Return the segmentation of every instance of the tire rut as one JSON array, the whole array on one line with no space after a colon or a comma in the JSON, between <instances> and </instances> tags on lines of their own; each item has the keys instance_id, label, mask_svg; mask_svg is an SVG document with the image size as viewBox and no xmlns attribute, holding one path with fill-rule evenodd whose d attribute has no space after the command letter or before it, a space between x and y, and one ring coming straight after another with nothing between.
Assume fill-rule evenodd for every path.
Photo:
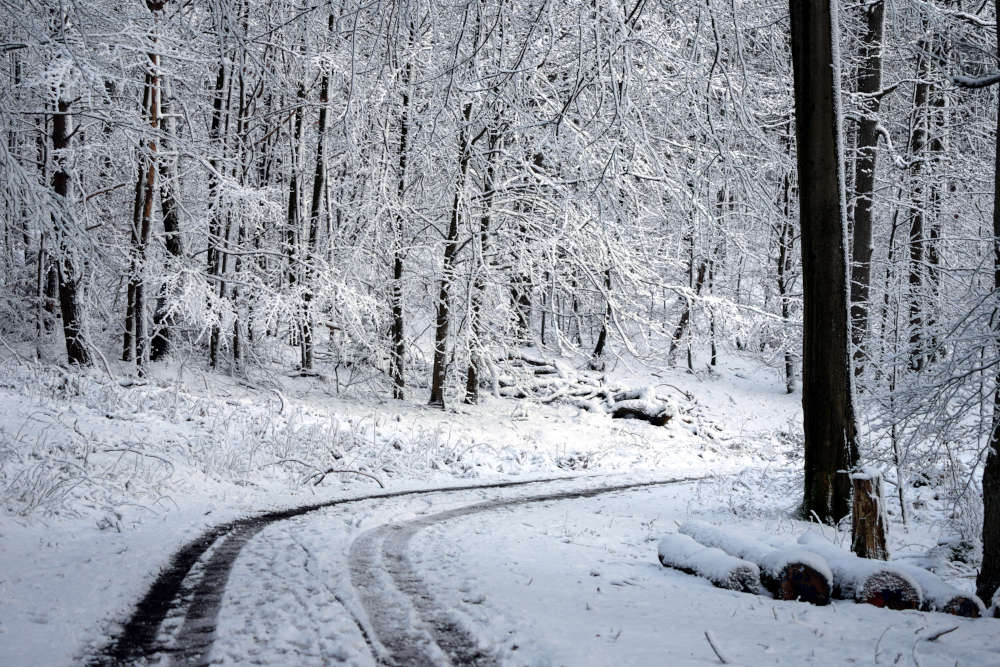
<instances>
[{"instance_id":1,"label":"tire rut","mask_svg":"<svg viewBox=\"0 0 1000 667\"><path fill-rule=\"evenodd\" d=\"M97 667L128 664L142 664L162 656L173 656L180 661L197 663L204 659L213 640L220 602L236 557L250 539L268 525L328 508L366 501L462 491L498 489L560 481L573 481L583 476L564 476L529 480L379 493L312 504L235 520L214 527L179 548L136 605L132 613L112 639L95 653L82 659L79 663ZM179 634L175 633L172 641L159 638L169 621L182 618ZM194 646L185 646L180 643L181 636L192 642Z\"/></svg>"},{"instance_id":2,"label":"tire rut","mask_svg":"<svg viewBox=\"0 0 1000 667\"><path fill-rule=\"evenodd\" d=\"M367 501L466 491L514 488L528 485L593 479L597 476L561 477L391 492L322 502L231 521L212 528L180 548L136 605L133 612L110 642L80 663L98 667L127 664L142 664L166 658L172 662L200 665L208 664L223 595L236 559L244 546L266 526L324 509ZM495 655L478 647L475 639L438 605L405 556L411 537L432 524L476 513L527 503L590 497L604 493L699 480L702 476L649 482L624 484L482 502L398 524L387 524L363 533L352 544L349 556L350 574L370 623L356 619L377 663L388 665L417 665L466 664L488 667L498 664ZM387 601L384 591L395 587L410 602L400 605L398 599ZM415 633L400 634L400 628L418 628Z\"/></svg>"},{"instance_id":3,"label":"tire rut","mask_svg":"<svg viewBox=\"0 0 1000 667\"><path fill-rule=\"evenodd\" d=\"M352 581L367 615L371 633L382 649L375 657L379 663L396 666L438 667L442 665L473 665L477 667L494 667L500 664L498 656L479 642L434 596L420 577L407 555L410 541L416 533L432 525L479 513L538 502L582 499L604 494L700 480L705 477L685 477L651 482L633 483L543 494L525 497L481 502L399 523L383 525L365 532L354 541L349 552L349 565ZM393 587L406 598L392 592Z\"/></svg>"}]
</instances>

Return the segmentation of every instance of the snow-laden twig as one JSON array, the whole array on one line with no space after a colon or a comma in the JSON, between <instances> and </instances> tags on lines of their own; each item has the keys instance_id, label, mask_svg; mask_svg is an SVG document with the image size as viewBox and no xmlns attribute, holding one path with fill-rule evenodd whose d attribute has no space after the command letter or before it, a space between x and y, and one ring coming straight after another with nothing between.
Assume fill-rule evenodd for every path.
<instances>
[{"instance_id":1,"label":"snow-laden twig","mask_svg":"<svg viewBox=\"0 0 1000 667\"><path fill-rule=\"evenodd\" d=\"M980 76L954 75L952 78L954 83L958 86L966 88L976 89L988 87L1000 83L1000 72L993 72L988 74Z\"/></svg>"},{"instance_id":2,"label":"snow-laden twig","mask_svg":"<svg viewBox=\"0 0 1000 667\"><path fill-rule=\"evenodd\" d=\"M315 486L319 485L324 480L326 475L335 473L360 475L374 480L383 490L385 486L379 478L371 474L356 470L330 468L322 472L315 473L306 479L304 483L309 481L314 477L318 477L313 484Z\"/></svg>"},{"instance_id":3,"label":"snow-laden twig","mask_svg":"<svg viewBox=\"0 0 1000 667\"><path fill-rule=\"evenodd\" d=\"M929 636L924 638L925 641L935 641L941 637L954 631L960 627L958 625L939 631Z\"/></svg>"}]
</instances>

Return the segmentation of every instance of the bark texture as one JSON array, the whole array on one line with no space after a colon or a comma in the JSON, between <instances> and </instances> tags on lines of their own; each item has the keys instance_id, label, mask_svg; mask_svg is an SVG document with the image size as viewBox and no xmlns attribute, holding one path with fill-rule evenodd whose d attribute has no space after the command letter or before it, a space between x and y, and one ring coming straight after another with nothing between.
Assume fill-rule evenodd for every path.
<instances>
[{"instance_id":1,"label":"bark texture","mask_svg":"<svg viewBox=\"0 0 1000 667\"><path fill-rule=\"evenodd\" d=\"M848 296L844 190L839 114L838 56L832 36L838 34L833 3L790 1L794 74L803 284L804 335L802 360L805 455L803 515L834 524L850 512L850 480L844 472L854 466L858 458L850 369L848 330Z\"/></svg>"}]
</instances>

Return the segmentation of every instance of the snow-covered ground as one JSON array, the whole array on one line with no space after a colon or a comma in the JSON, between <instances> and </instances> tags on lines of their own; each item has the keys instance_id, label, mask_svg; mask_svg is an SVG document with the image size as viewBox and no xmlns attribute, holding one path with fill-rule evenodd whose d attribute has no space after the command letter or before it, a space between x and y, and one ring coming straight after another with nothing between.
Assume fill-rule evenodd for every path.
<instances>
[{"instance_id":1,"label":"snow-covered ground","mask_svg":"<svg viewBox=\"0 0 1000 667\"><path fill-rule=\"evenodd\" d=\"M936 614L886 611L842 602L823 609L711 588L704 580L667 570L656 559L656 540L687 518L699 518L756 534L780 534L792 542L806 527L790 518L799 485L799 395L786 396L777 372L740 358L716 373L655 369L624 361L610 372L620 382L638 387L660 384L695 396L666 427L605 417L558 404L543 406L489 397L479 406L458 405L444 412L422 405L423 395L408 402L389 402L362 395L340 396L326 379L261 374L237 380L183 364L159 366L141 383L115 367L76 374L7 357L0 367L0 665L73 664L103 645L177 548L222 521L274 509L380 492L372 478L354 474L318 475L332 467L377 476L389 491L561 475L589 477L559 484L586 486L679 476L712 476L708 481L580 499L521 505L436 523L414 534L412 565L475 636L512 664L717 664L705 631L727 658L739 664L806 663L989 664L1000 649L993 620L966 621ZM361 631L364 615L346 568L353 539L368 529L489 499L530 493L512 489L371 501L322 511L268 527L248 543L235 564L219 616L212 659L224 662L372 664L372 652ZM923 554L942 535L937 510L929 503L906 533L894 525L890 544L896 554ZM957 568L949 576L959 586L971 590L970 571ZM927 637L954 624L960 628L932 642Z\"/></svg>"}]
</instances>

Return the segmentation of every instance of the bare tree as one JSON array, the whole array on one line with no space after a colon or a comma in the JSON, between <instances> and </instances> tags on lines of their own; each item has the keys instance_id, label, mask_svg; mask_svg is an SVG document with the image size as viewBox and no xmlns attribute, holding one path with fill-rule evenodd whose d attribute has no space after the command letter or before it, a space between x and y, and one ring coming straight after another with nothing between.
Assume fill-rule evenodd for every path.
<instances>
[{"instance_id":1,"label":"bare tree","mask_svg":"<svg viewBox=\"0 0 1000 667\"><path fill-rule=\"evenodd\" d=\"M837 9L836 1L808 2L790 0L791 38L795 85L795 102L803 283L803 412L805 443L805 466L803 515L834 523L850 513L850 478L844 473L854 467L858 458L849 351L847 252L843 167L840 129L839 84Z\"/></svg>"}]
</instances>

